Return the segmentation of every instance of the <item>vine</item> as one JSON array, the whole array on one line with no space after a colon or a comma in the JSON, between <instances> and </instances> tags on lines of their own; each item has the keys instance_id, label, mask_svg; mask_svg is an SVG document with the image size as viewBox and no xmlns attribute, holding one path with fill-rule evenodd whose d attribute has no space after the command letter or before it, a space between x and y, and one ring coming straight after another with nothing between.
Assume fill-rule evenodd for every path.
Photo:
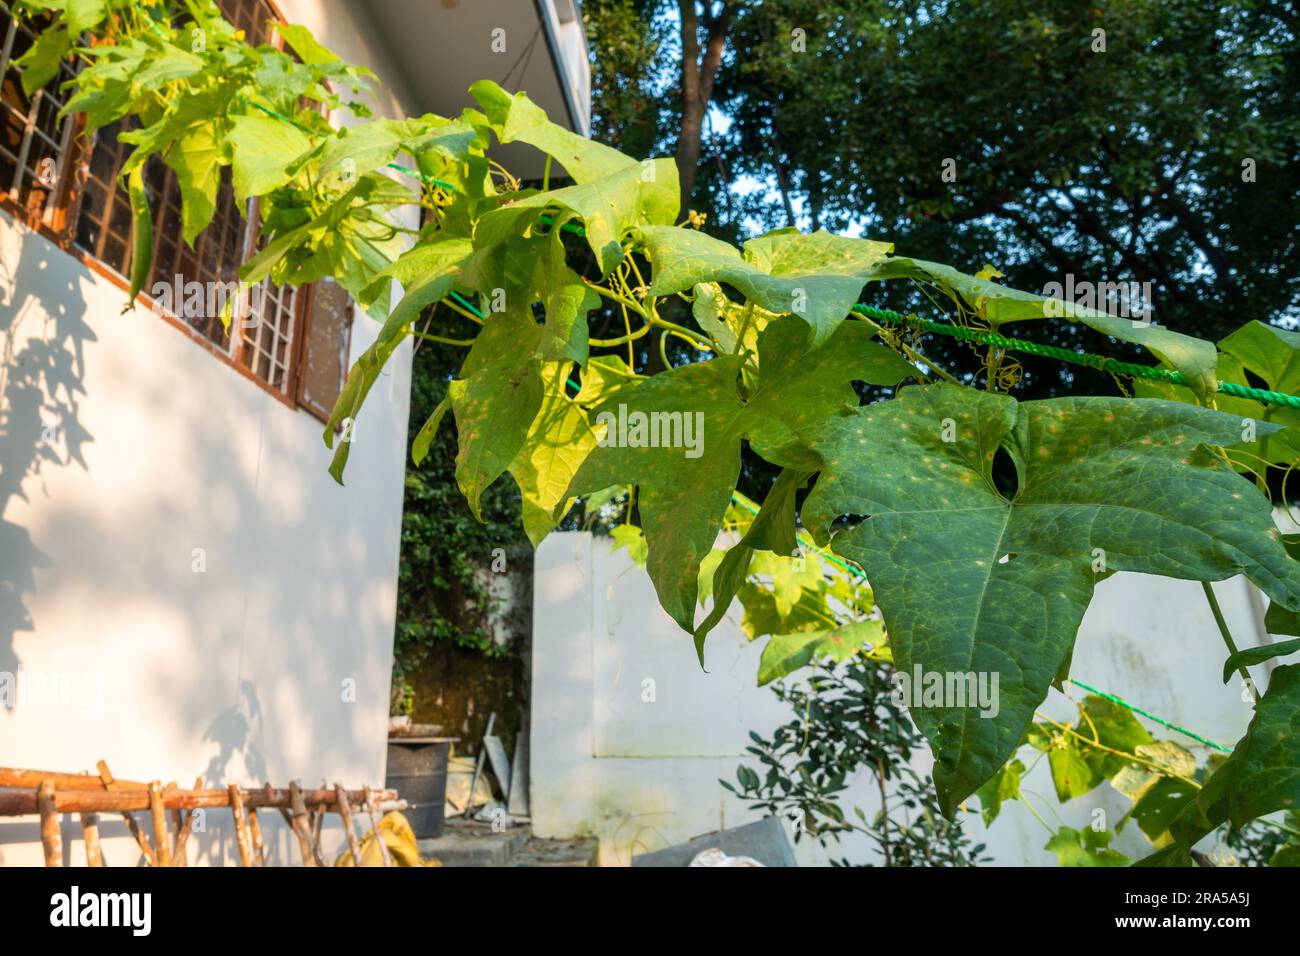
<instances>
[{"instance_id":1,"label":"vine","mask_svg":"<svg viewBox=\"0 0 1300 956\"><path fill-rule=\"evenodd\" d=\"M476 517L485 491L508 473L520 490L524 532L537 544L578 498L633 487L647 570L663 607L692 637L702 662L708 633L738 596L756 631L769 619L768 590L746 586L753 576L803 575L797 601L770 596L778 620L807 613L806 625L773 637L779 672L880 636L900 675L999 678L995 714L915 687L909 713L934 750L938 803L946 815L1009 771L1050 688L1066 679L1076 634L1097 582L1115 571L1137 571L1208 583L1244 573L1270 597L1269 625L1277 634L1300 631L1300 562L1287 552L1249 463L1295 465L1300 410L1220 393L1221 381L1248 386L1247 372L1278 393L1300 392L1300 335L1252 322L1217 344L1083 308L1068 319L1147 350L1170 375L1132 398L1097 396L1018 402L1006 331L1014 324L1059 319L1062 303L1000 285L995 269L970 276L946 265L894 255L891 243L780 229L736 247L676 221L704 224L678 207L678 174L672 159L638 160L555 125L526 97L482 80L470 89L478 105L453 118L371 119L360 98L369 79L291 24L277 27L289 49L249 46L209 0L26 0L19 9L54 16L21 65L30 89L48 81L65 55L85 60L65 112L84 112L88 130L131 116L140 128L120 138L135 147L122 169L135 217L135 263L148 263L153 227L140 169L155 154L177 172L187 242L209 224L221 176L230 175L238 199L259 198L265 244L240 270L243 281L297 285L331 275L383 325L352 369L324 434L340 482L366 396L393 352L409 337L469 349L447 393L413 439L413 459L421 462L449 410L459 436L455 480ZM1234 753L1179 799L1154 862L1191 863L1194 844L1225 821L1235 826L1293 807L1300 792L1300 665L1277 666ZM903 279L953 303L963 334L1001 337L970 370L939 368L918 346L855 309L864 286ZM736 488L743 445L782 472L737 543L711 559ZM864 570L878 616L855 613L856 585L779 563L797 551L797 520L838 560ZM487 155L493 143L527 143L564 168L572 185L529 189ZM472 339L428 329L428 309L441 301L471 321ZM592 341L587 316L605 300L624 316L623 336ZM1234 669L1295 651L1290 643L1229 654ZM402 226L393 212L416 205L429 212L418 234ZM655 367L636 367L634 341L656 336ZM665 316L661 303L689 301L694 328ZM345 107L363 121L337 130L324 114ZM1085 833L1064 849L1100 855L1105 848ZM689 343L684 362L671 367L668 340ZM857 382L892 397L862 405ZM587 245L590 267L574 255L573 241ZM702 592L714 606L697 621Z\"/></svg>"}]
</instances>

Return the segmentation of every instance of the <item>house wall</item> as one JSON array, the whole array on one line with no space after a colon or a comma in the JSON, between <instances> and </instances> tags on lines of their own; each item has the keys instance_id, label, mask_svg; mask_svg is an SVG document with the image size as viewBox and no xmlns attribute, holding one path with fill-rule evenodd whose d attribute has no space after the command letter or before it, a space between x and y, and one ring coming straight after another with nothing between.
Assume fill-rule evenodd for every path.
<instances>
[{"instance_id":1,"label":"house wall","mask_svg":"<svg viewBox=\"0 0 1300 956\"><path fill-rule=\"evenodd\" d=\"M33 692L61 680L63 694L0 708L0 766L91 772L102 758L118 777L206 784L383 783L410 375L409 342L398 349L357 420L345 488L333 483L319 420L285 405L149 310L137 306L123 314L125 291L0 213L0 671ZM280 9L346 58L369 66L394 85L371 99L379 115L404 115L402 79L386 68L384 48L356 3L280 0ZM35 818L0 820L0 864L39 864L41 853ZM235 860L229 816L212 813L190 844L194 864ZM132 865L139 856L120 821L104 820L105 854L111 865ZM350 342L353 361L374 339L379 324L358 313ZM276 860L296 861L280 821L264 816ZM84 861L76 819L64 819L65 860ZM336 830L325 847L342 843Z\"/></svg>"},{"instance_id":2,"label":"house wall","mask_svg":"<svg viewBox=\"0 0 1300 956\"><path fill-rule=\"evenodd\" d=\"M739 604L708 638L705 672L698 666L691 641L659 607L649 577L607 539L566 532L549 536L539 549L535 562L531 758L531 810L534 831L541 836L599 835L604 865L627 865L633 853L651 851L758 817L717 783L720 778L733 781L751 730L763 735L792 717L770 690L754 686L763 641L748 642L739 628ZM1070 675L1230 747L1244 731L1252 712L1236 680L1224 687L1219 675L1225 652L1198 583L1121 572L1102 582L1080 630ZM972 813L964 824L975 842L985 842L996 864L1056 865L1056 857L1042 849L1051 835L1021 804L1009 803L989 829ZM1021 786L1038 812L1053 825L1088 826L1099 808L1112 829L1130 805L1106 786L1062 806L1055 797L1046 761L1040 761ZM1214 585L1228 623L1242 646L1262 642L1262 606L1244 578ZM842 805L861 807L870 819L879 806L874 778L855 779ZM855 861L880 860L866 839L854 837L831 851ZM1131 825L1119 835L1115 847L1137 858L1151 849ZM1074 706L1054 690L1042 711L1054 719L1074 723ZM802 866L826 862L829 854L805 838L795 850ZM1156 735L1196 749L1198 744L1148 723ZM925 751L915 765L928 772L931 760Z\"/></svg>"}]
</instances>

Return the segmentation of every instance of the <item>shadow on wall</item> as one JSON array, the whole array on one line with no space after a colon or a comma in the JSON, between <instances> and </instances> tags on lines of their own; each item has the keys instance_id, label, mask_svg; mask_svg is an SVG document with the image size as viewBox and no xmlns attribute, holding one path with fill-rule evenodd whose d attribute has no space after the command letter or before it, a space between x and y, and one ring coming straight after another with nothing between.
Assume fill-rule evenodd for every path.
<instances>
[{"instance_id":1,"label":"shadow on wall","mask_svg":"<svg viewBox=\"0 0 1300 956\"><path fill-rule=\"evenodd\" d=\"M89 772L102 757L120 778L175 780L188 787L199 773L207 786L345 782L350 787L383 784L401 498L401 457L389 444L389 432L405 434L401 400L374 409L358 434L365 454L354 454L345 489L332 482L317 420L286 406L144 309L118 316L126 294L56 247L0 213L0 564L0 673L67 667L105 677L104 719L23 706L0 713L1 764ZM0 864L7 845L29 843L30 827L0 825Z\"/></svg>"},{"instance_id":2,"label":"shadow on wall","mask_svg":"<svg viewBox=\"0 0 1300 956\"><path fill-rule=\"evenodd\" d=\"M77 270L56 267L51 259L65 255L53 247L24 233L18 262L0 261L0 296L8 294L0 304L0 560L0 672L16 673L20 665L14 641L18 631L35 629L23 599L35 592L35 570L53 565L32 540L27 530L7 519L11 498L27 499L24 483L47 467L75 464L89 470L81 448L94 439L79 421L80 396L84 396L85 344L97 339L85 321L86 305L80 291ZM25 290L48 288L47 271L64 275L55 294L42 301Z\"/></svg>"}]
</instances>

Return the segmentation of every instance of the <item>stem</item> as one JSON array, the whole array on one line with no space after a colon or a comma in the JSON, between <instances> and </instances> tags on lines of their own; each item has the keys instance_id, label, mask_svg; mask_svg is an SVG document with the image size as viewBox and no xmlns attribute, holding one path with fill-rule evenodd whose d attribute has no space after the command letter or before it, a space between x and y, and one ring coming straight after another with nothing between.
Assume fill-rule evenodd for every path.
<instances>
[{"instance_id":1,"label":"stem","mask_svg":"<svg viewBox=\"0 0 1300 956\"><path fill-rule=\"evenodd\" d=\"M416 338L423 339L450 345L461 347L469 347L473 345L473 340L465 340L445 337L429 333L411 331L407 333Z\"/></svg>"},{"instance_id":2,"label":"stem","mask_svg":"<svg viewBox=\"0 0 1300 956\"><path fill-rule=\"evenodd\" d=\"M589 287L598 293L633 310L644 318L649 318L645 309L634 301L615 292L588 280L584 280Z\"/></svg>"},{"instance_id":3,"label":"stem","mask_svg":"<svg viewBox=\"0 0 1300 956\"><path fill-rule=\"evenodd\" d=\"M924 365L937 375L948 383L960 386L962 383L940 366L903 342L899 339L898 348L910 359ZM879 336L883 337L886 330L880 325L869 318L858 313L854 313L859 320L865 322L874 329Z\"/></svg>"},{"instance_id":4,"label":"stem","mask_svg":"<svg viewBox=\"0 0 1300 956\"><path fill-rule=\"evenodd\" d=\"M1231 655L1237 655L1238 649L1227 625L1219 605L1209 582L1201 581L1201 585L1211 609L1218 628ZM1238 672L1242 677L1256 702L1261 698L1258 691L1244 664L1238 666Z\"/></svg>"},{"instance_id":5,"label":"stem","mask_svg":"<svg viewBox=\"0 0 1300 956\"><path fill-rule=\"evenodd\" d=\"M711 340L682 326L655 316L650 319L651 324L674 332L692 341L704 350L713 351L713 346Z\"/></svg>"}]
</instances>

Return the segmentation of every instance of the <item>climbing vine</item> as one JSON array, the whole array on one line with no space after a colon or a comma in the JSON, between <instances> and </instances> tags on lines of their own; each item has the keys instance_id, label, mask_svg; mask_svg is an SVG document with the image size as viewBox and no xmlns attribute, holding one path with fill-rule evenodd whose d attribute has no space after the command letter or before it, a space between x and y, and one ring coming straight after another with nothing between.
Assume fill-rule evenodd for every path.
<instances>
[{"instance_id":1,"label":"climbing vine","mask_svg":"<svg viewBox=\"0 0 1300 956\"><path fill-rule=\"evenodd\" d=\"M1252 322L1219 344L1081 307L1067 319L1147 350L1164 370L1135 397L1085 396L1018 402L1011 328L1060 319L1061 302L1003 286L991 267L974 274L895 254L890 243L781 229L736 247L707 235L678 203L678 174L672 159L640 160L556 126L526 97L482 80L469 90L478 105L453 118L371 119L360 98L369 79L292 24L277 27L288 49L249 45L208 0L25 0L19 9L54 17L21 64L29 89L49 81L66 55L84 60L65 111L84 113L89 131L129 116L140 126L119 138L135 147L122 171L135 210L133 292L140 290L150 257L153 221L140 170L156 154L177 173L187 242L209 224L223 174L241 199L259 197L265 244L240 270L243 281L296 285L332 275L382 326L354 366L323 435L340 482L353 444L364 446L366 396L393 352L409 338L467 350L447 393L412 442L418 464L451 411L458 439L455 480L476 516L485 491L508 473L520 490L523 529L536 545L579 498L631 488L637 527L621 539L640 548L663 609L692 637L702 662L708 633L738 596L752 632L773 634L765 660L775 677L820 656L886 649L901 677L915 680L909 713L934 750L938 806L950 817L968 797L1011 790L1017 751L1046 734L1035 716L1050 687L1067 680L1076 633L1099 580L1122 570L1210 583L1244 573L1270 597L1269 624L1279 634L1300 631L1300 563L1288 553L1254 471L1266 464L1294 465L1300 412L1285 399L1300 388L1300 335ZM1300 792L1300 665L1279 665L1257 701L1251 725L1230 756L1172 802L1154 862L1190 863L1193 844L1225 821L1235 826L1294 807ZM904 281L955 307L961 336L974 343L973 368L942 368L926 356L918 325L902 330L856 307L865 286ZM735 492L743 446L781 472L737 542L715 553ZM547 156L542 189L527 188L488 155L496 143L524 143ZM1229 674L1297 649L1296 642L1238 652L1207 587L1208 607L1227 643ZM870 610L859 575L821 575L798 540L798 522L837 561L866 573ZM974 708L943 689L953 678L996 679L996 707ZM623 335L592 339L586 319L603 301L623 317ZM431 307L441 302L474 324L470 339L427 325ZM666 318L665 302L689 302L692 325ZM640 339L658 349L656 368L636 365ZM362 121L336 130L325 115L343 107ZM424 226L406 227L396 209L422 206ZM689 359L672 368L668 342L685 344ZM1106 849L1085 833L1076 842L1080 854ZM860 383L890 397L860 405ZM1077 763L1053 743L1053 766ZM1104 760L1086 778L1111 779ZM1069 791L1083 770L1062 775ZM570 184L550 188L561 168Z\"/></svg>"}]
</instances>

